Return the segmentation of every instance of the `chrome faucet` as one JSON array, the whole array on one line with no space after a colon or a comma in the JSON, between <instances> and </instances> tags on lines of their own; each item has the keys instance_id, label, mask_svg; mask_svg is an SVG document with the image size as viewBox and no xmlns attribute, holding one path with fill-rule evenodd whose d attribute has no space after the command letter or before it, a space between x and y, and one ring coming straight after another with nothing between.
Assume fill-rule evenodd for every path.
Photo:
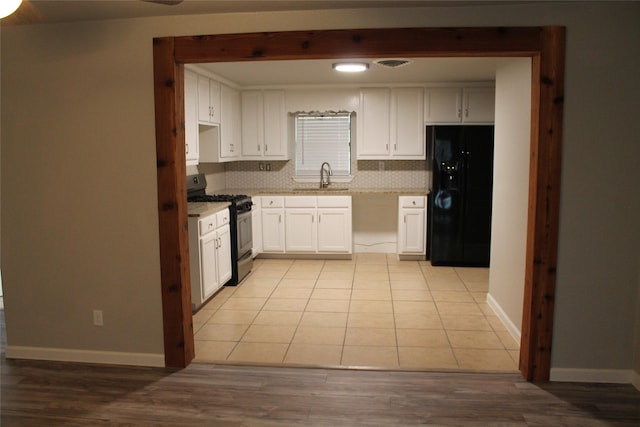
<instances>
[{"instance_id":1,"label":"chrome faucet","mask_svg":"<svg viewBox=\"0 0 640 427\"><path fill-rule=\"evenodd\" d=\"M321 166L320 175L320 188L327 188L330 184L330 177L333 173L330 165L328 162L324 162ZM325 166L325 164L328 169L326 171ZM326 174L326 180L325 177L325 172Z\"/></svg>"}]
</instances>

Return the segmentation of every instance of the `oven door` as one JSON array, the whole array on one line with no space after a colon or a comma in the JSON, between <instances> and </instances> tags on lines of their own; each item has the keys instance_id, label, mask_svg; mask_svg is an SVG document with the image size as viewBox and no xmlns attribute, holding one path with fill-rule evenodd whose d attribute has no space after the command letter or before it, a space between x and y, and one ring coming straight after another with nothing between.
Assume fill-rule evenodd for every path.
<instances>
[{"instance_id":1,"label":"oven door","mask_svg":"<svg viewBox=\"0 0 640 427\"><path fill-rule=\"evenodd\" d=\"M251 210L246 212L238 213L237 218L237 244L238 250L237 254L239 260L248 252L251 252L253 244L252 239L252 221Z\"/></svg>"}]
</instances>

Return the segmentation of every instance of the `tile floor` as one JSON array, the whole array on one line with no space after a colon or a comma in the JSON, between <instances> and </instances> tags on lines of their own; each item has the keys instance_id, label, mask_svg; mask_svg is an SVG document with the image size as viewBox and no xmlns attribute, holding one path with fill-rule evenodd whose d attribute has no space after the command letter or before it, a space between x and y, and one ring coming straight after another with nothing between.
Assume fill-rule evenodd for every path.
<instances>
[{"instance_id":1,"label":"tile floor","mask_svg":"<svg viewBox=\"0 0 640 427\"><path fill-rule=\"evenodd\" d=\"M194 316L196 362L275 364L280 365L370 367L389 369L426 369L492 371L516 371L519 346L485 302L488 283L488 269L448 267L434 267L423 261L397 261L395 254L356 254L353 260L256 260L252 273L237 287L225 287Z\"/></svg>"}]
</instances>

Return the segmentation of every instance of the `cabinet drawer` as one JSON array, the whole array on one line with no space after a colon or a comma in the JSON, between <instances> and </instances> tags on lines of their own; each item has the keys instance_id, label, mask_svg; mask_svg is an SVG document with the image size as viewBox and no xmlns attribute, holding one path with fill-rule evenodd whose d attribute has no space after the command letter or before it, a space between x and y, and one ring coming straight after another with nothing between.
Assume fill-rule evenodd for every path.
<instances>
[{"instance_id":1,"label":"cabinet drawer","mask_svg":"<svg viewBox=\"0 0 640 427\"><path fill-rule=\"evenodd\" d=\"M199 236L203 236L213 231L217 228L217 215L213 214L203 218L198 221L199 231Z\"/></svg>"},{"instance_id":2,"label":"cabinet drawer","mask_svg":"<svg viewBox=\"0 0 640 427\"><path fill-rule=\"evenodd\" d=\"M224 225L229 224L230 217L229 210L230 209L224 209L216 214L216 228L221 227Z\"/></svg>"},{"instance_id":3,"label":"cabinet drawer","mask_svg":"<svg viewBox=\"0 0 640 427\"><path fill-rule=\"evenodd\" d=\"M284 197L282 196L261 196L261 207L264 208L282 208L284 205Z\"/></svg>"},{"instance_id":4,"label":"cabinet drawer","mask_svg":"<svg viewBox=\"0 0 640 427\"><path fill-rule=\"evenodd\" d=\"M320 208L347 208L351 207L351 196L318 196L317 201L317 206Z\"/></svg>"},{"instance_id":5,"label":"cabinet drawer","mask_svg":"<svg viewBox=\"0 0 640 427\"><path fill-rule=\"evenodd\" d=\"M285 208L315 208L316 204L317 196L286 196L285 199Z\"/></svg>"},{"instance_id":6,"label":"cabinet drawer","mask_svg":"<svg viewBox=\"0 0 640 427\"><path fill-rule=\"evenodd\" d=\"M425 196L400 196L399 200L400 204L400 207L405 208L425 208Z\"/></svg>"}]
</instances>

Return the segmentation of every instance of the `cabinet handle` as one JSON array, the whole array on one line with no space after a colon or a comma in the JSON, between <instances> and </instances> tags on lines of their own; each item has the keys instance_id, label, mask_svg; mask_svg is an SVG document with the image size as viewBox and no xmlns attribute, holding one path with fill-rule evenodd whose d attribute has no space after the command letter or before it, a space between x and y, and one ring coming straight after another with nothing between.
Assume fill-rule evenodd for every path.
<instances>
[{"instance_id":1,"label":"cabinet handle","mask_svg":"<svg viewBox=\"0 0 640 427\"><path fill-rule=\"evenodd\" d=\"M260 144L258 144L257 147L257 151L260 152Z\"/></svg>"},{"instance_id":2,"label":"cabinet handle","mask_svg":"<svg viewBox=\"0 0 640 427\"><path fill-rule=\"evenodd\" d=\"M311 220L312 218L312 223L314 223L314 217L312 214Z\"/></svg>"},{"instance_id":3,"label":"cabinet handle","mask_svg":"<svg viewBox=\"0 0 640 427\"><path fill-rule=\"evenodd\" d=\"M282 216L280 214L279 217L279 223L281 223Z\"/></svg>"},{"instance_id":4,"label":"cabinet handle","mask_svg":"<svg viewBox=\"0 0 640 427\"><path fill-rule=\"evenodd\" d=\"M458 109L457 113L457 117L460 118L461 118L461 109Z\"/></svg>"},{"instance_id":5,"label":"cabinet handle","mask_svg":"<svg viewBox=\"0 0 640 427\"><path fill-rule=\"evenodd\" d=\"M467 107L465 110L465 117L468 117L469 115L469 111Z\"/></svg>"},{"instance_id":6,"label":"cabinet handle","mask_svg":"<svg viewBox=\"0 0 640 427\"><path fill-rule=\"evenodd\" d=\"M415 207L416 203L415 200L414 202L413 200L412 203Z\"/></svg>"},{"instance_id":7,"label":"cabinet handle","mask_svg":"<svg viewBox=\"0 0 640 427\"><path fill-rule=\"evenodd\" d=\"M265 144L265 154L268 150L268 146L269 145Z\"/></svg>"},{"instance_id":8,"label":"cabinet handle","mask_svg":"<svg viewBox=\"0 0 640 427\"><path fill-rule=\"evenodd\" d=\"M186 148L186 152L188 155L189 151L189 144L185 144Z\"/></svg>"},{"instance_id":9,"label":"cabinet handle","mask_svg":"<svg viewBox=\"0 0 640 427\"><path fill-rule=\"evenodd\" d=\"M406 225L406 220L407 216L406 213L403 217L404 222Z\"/></svg>"},{"instance_id":10,"label":"cabinet handle","mask_svg":"<svg viewBox=\"0 0 640 427\"><path fill-rule=\"evenodd\" d=\"M318 217L318 225L321 221L321 214L319 214Z\"/></svg>"},{"instance_id":11,"label":"cabinet handle","mask_svg":"<svg viewBox=\"0 0 640 427\"><path fill-rule=\"evenodd\" d=\"M394 151L397 152L397 144L394 144Z\"/></svg>"},{"instance_id":12,"label":"cabinet handle","mask_svg":"<svg viewBox=\"0 0 640 427\"><path fill-rule=\"evenodd\" d=\"M385 150L388 151L389 149L389 144L386 144L385 146Z\"/></svg>"}]
</instances>

